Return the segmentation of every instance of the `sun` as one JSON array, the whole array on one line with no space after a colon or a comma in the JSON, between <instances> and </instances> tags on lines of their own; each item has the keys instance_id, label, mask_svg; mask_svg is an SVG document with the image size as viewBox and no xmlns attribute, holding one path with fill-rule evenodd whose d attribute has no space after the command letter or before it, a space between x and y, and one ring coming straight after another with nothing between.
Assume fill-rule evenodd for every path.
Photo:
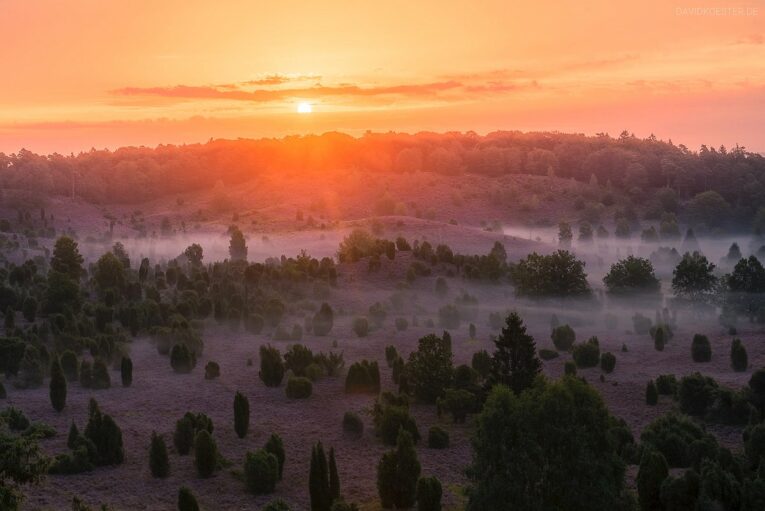
<instances>
[{"instance_id":1,"label":"sun","mask_svg":"<svg viewBox=\"0 0 765 511\"><path fill-rule=\"evenodd\" d=\"M301 114L307 114L312 113L312 107L311 103L307 102L299 102L297 106L297 112Z\"/></svg>"}]
</instances>

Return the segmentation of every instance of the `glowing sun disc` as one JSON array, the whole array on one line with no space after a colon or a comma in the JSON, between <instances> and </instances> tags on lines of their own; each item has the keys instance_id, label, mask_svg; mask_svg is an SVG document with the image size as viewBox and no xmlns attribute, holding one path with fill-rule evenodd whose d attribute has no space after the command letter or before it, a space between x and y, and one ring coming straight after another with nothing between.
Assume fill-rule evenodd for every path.
<instances>
[{"instance_id":1,"label":"glowing sun disc","mask_svg":"<svg viewBox=\"0 0 765 511\"><path fill-rule=\"evenodd\" d=\"M297 112L301 114L307 114L312 112L312 105L308 102L299 102L297 106Z\"/></svg>"}]
</instances>

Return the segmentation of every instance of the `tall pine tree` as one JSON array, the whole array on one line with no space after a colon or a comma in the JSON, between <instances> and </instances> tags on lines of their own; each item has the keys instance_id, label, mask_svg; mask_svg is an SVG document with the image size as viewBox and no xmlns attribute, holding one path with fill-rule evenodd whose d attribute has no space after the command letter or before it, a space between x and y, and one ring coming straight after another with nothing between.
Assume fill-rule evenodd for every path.
<instances>
[{"instance_id":1,"label":"tall pine tree","mask_svg":"<svg viewBox=\"0 0 765 511\"><path fill-rule=\"evenodd\" d=\"M541 370L541 362L537 355L536 345L532 336L528 335L522 320L517 313L513 312L507 317L505 326L498 337L494 339L496 349L493 355L491 377L492 384L503 384L508 386L517 394L530 387Z\"/></svg>"}]
</instances>

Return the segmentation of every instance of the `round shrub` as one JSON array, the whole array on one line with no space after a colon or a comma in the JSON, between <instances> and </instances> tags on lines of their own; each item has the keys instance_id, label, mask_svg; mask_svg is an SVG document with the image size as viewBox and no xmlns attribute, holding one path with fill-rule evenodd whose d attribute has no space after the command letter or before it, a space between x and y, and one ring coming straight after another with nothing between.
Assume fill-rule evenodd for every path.
<instances>
[{"instance_id":1,"label":"round shrub","mask_svg":"<svg viewBox=\"0 0 765 511\"><path fill-rule=\"evenodd\" d=\"M703 416L715 399L718 387L714 379L702 375L697 372L680 379L678 390L678 399L681 411L690 415Z\"/></svg>"},{"instance_id":2,"label":"round shrub","mask_svg":"<svg viewBox=\"0 0 765 511\"><path fill-rule=\"evenodd\" d=\"M435 477L421 477L417 484L416 496L417 500L417 511L441 511L442 486L439 480Z\"/></svg>"},{"instance_id":3,"label":"round shrub","mask_svg":"<svg viewBox=\"0 0 765 511\"><path fill-rule=\"evenodd\" d=\"M662 509L660 498L661 486L663 482L669 475L669 468L666 460L661 453L652 449L648 448L644 452L640 462L639 470L637 476L637 483L639 500L641 509L645 510Z\"/></svg>"},{"instance_id":4,"label":"round shrub","mask_svg":"<svg viewBox=\"0 0 765 511\"><path fill-rule=\"evenodd\" d=\"M353 329L358 338L367 337L369 330L369 323L366 317L356 317L353 322Z\"/></svg>"},{"instance_id":5,"label":"round shrub","mask_svg":"<svg viewBox=\"0 0 765 511\"><path fill-rule=\"evenodd\" d=\"M736 338L732 342L730 355L732 368L737 372L741 372L746 371L748 364L748 354L740 339Z\"/></svg>"},{"instance_id":6,"label":"round shrub","mask_svg":"<svg viewBox=\"0 0 765 511\"><path fill-rule=\"evenodd\" d=\"M612 353L606 352L601 355L600 363L602 371L606 373L610 373L614 370L616 362L616 357Z\"/></svg>"},{"instance_id":7,"label":"round shrub","mask_svg":"<svg viewBox=\"0 0 765 511\"><path fill-rule=\"evenodd\" d=\"M301 344L295 344L290 346L289 346L284 355L284 364L286 369L291 371L296 376L305 376L306 368L313 363L315 358L312 350Z\"/></svg>"},{"instance_id":8,"label":"round shrub","mask_svg":"<svg viewBox=\"0 0 765 511\"><path fill-rule=\"evenodd\" d=\"M249 492L258 495L273 493L278 479L278 460L273 454L268 452L264 449L260 449L254 452L247 452L244 464L244 475L246 486Z\"/></svg>"},{"instance_id":9,"label":"round shrub","mask_svg":"<svg viewBox=\"0 0 765 511\"><path fill-rule=\"evenodd\" d=\"M174 344L170 353L170 358L171 366L176 373L188 373L192 371L196 364L196 358L192 351L184 344Z\"/></svg>"},{"instance_id":10,"label":"round shrub","mask_svg":"<svg viewBox=\"0 0 765 511\"><path fill-rule=\"evenodd\" d=\"M346 393L366 393L377 394L380 390L380 380L379 367L376 361L371 362L366 360L362 360L351 365L346 376L345 387Z\"/></svg>"},{"instance_id":11,"label":"round shrub","mask_svg":"<svg viewBox=\"0 0 765 511\"><path fill-rule=\"evenodd\" d=\"M318 380L325 375L325 372L321 365L314 362L305 367L304 374L310 381L314 382Z\"/></svg>"},{"instance_id":12,"label":"round shrub","mask_svg":"<svg viewBox=\"0 0 765 511\"><path fill-rule=\"evenodd\" d=\"M312 393L312 383L308 378L302 377L289 377L286 388L286 394L288 398L295 399L304 399L310 397Z\"/></svg>"},{"instance_id":13,"label":"round shrub","mask_svg":"<svg viewBox=\"0 0 765 511\"><path fill-rule=\"evenodd\" d=\"M379 433L383 442L387 445L395 445L398 435L399 430L402 429L410 434L415 443L419 440L420 436L415 420L409 413L408 408L401 406L395 406L389 405L384 407L379 424Z\"/></svg>"},{"instance_id":14,"label":"round shrub","mask_svg":"<svg viewBox=\"0 0 765 511\"><path fill-rule=\"evenodd\" d=\"M285 367L280 353L278 349L269 345L260 347L260 369L259 376L266 386L271 387L278 387L281 383L283 379L285 371Z\"/></svg>"},{"instance_id":15,"label":"round shrub","mask_svg":"<svg viewBox=\"0 0 765 511\"><path fill-rule=\"evenodd\" d=\"M658 402L658 393L657 388L653 380L650 380L647 385L645 394L646 404L651 406L655 406Z\"/></svg>"},{"instance_id":16,"label":"round shrub","mask_svg":"<svg viewBox=\"0 0 765 511\"><path fill-rule=\"evenodd\" d=\"M645 427L641 433L640 439L642 444L647 448L652 447L661 453L671 468L687 467L699 462L705 457L715 458L718 451L717 443L714 437L706 432L701 426L686 416L673 413L657 418Z\"/></svg>"},{"instance_id":17,"label":"round shrub","mask_svg":"<svg viewBox=\"0 0 765 511\"><path fill-rule=\"evenodd\" d=\"M155 432L152 432L149 457L150 465L150 470L153 477L158 478L164 478L168 476L170 469L167 448L163 437Z\"/></svg>"},{"instance_id":18,"label":"round shrub","mask_svg":"<svg viewBox=\"0 0 765 511\"><path fill-rule=\"evenodd\" d=\"M701 480L695 470L691 469L685 472L682 477L674 477L670 476L665 479L661 486L660 493L660 497L662 508L668 511L678 511L696 509Z\"/></svg>"},{"instance_id":19,"label":"round shrub","mask_svg":"<svg viewBox=\"0 0 765 511\"><path fill-rule=\"evenodd\" d=\"M210 477L214 472L217 466L217 461L218 455L216 443L208 431L202 428L196 435L194 443L195 464L199 476L203 478Z\"/></svg>"},{"instance_id":20,"label":"round shrub","mask_svg":"<svg viewBox=\"0 0 765 511\"><path fill-rule=\"evenodd\" d=\"M450 438L448 432L441 428L437 426L432 426L428 432L427 447L434 449L444 449L449 447L450 443Z\"/></svg>"},{"instance_id":21,"label":"round shrub","mask_svg":"<svg viewBox=\"0 0 765 511\"><path fill-rule=\"evenodd\" d=\"M586 343L575 345L573 349L573 357L577 367L580 368L588 368L597 366L600 360L600 351L598 337L591 337Z\"/></svg>"},{"instance_id":22,"label":"round shrub","mask_svg":"<svg viewBox=\"0 0 765 511\"><path fill-rule=\"evenodd\" d=\"M132 361L130 357L122 357L120 366L121 372L121 380L123 387L129 387L132 385L133 373L133 365Z\"/></svg>"},{"instance_id":23,"label":"round shrub","mask_svg":"<svg viewBox=\"0 0 765 511\"><path fill-rule=\"evenodd\" d=\"M360 438L363 434L364 426L363 422L359 416L355 413L351 412L345 412L342 423L343 430L345 433L357 438Z\"/></svg>"},{"instance_id":24,"label":"round shrub","mask_svg":"<svg viewBox=\"0 0 765 511\"><path fill-rule=\"evenodd\" d=\"M577 366L575 362L573 361L566 361L564 365L564 375L569 376L576 376L577 374Z\"/></svg>"},{"instance_id":25,"label":"round shrub","mask_svg":"<svg viewBox=\"0 0 765 511\"><path fill-rule=\"evenodd\" d=\"M567 324L559 326L552 329L551 338L557 350L562 351L570 351L576 340L576 335L574 330Z\"/></svg>"},{"instance_id":26,"label":"round shrub","mask_svg":"<svg viewBox=\"0 0 765 511\"><path fill-rule=\"evenodd\" d=\"M190 489L186 487L181 487L179 491L178 502L178 511L201 511L196 500Z\"/></svg>"},{"instance_id":27,"label":"round shrub","mask_svg":"<svg viewBox=\"0 0 765 511\"><path fill-rule=\"evenodd\" d=\"M659 395L668 395L673 396L677 392L678 384L677 380L674 374L665 374L659 375L656 379L656 387Z\"/></svg>"},{"instance_id":28,"label":"round shrub","mask_svg":"<svg viewBox=\"0 0 765 511\"><path fill-rule=\"evenodd\" d=\"M709 362L711 359L711 346L707 337L701 334L697 334L693 337L691 349L693 361L698 363Z\"/></svg>"}]
</instances>

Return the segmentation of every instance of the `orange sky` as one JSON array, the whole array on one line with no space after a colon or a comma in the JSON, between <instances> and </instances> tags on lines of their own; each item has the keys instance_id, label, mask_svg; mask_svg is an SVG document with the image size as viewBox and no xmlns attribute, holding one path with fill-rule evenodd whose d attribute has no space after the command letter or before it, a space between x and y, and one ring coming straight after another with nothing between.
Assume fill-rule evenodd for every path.
<instances>
[{"instance_id":1,"label":"orange sky","mask_svg":"<svg viewBox=\"0 0 765 511\"><path fill-rule=\"evenodd\" d=\"M746 146L750 150L765 151L765 0L674 3L670 0L538 0L534 1L366 0L279 1L117 0L0 0L0 151L14 152L23 147L39 152L66 152L124 145L195 142L216 138L256 137L336 130L357 134L366 131L472 130L482 132L505 129L619 133L623 129L697 146L702 143ZM311 102L313 114L296 114L299 101ZM698 11L699 6L720 9Z\"/></svg>"}]
</instances>

